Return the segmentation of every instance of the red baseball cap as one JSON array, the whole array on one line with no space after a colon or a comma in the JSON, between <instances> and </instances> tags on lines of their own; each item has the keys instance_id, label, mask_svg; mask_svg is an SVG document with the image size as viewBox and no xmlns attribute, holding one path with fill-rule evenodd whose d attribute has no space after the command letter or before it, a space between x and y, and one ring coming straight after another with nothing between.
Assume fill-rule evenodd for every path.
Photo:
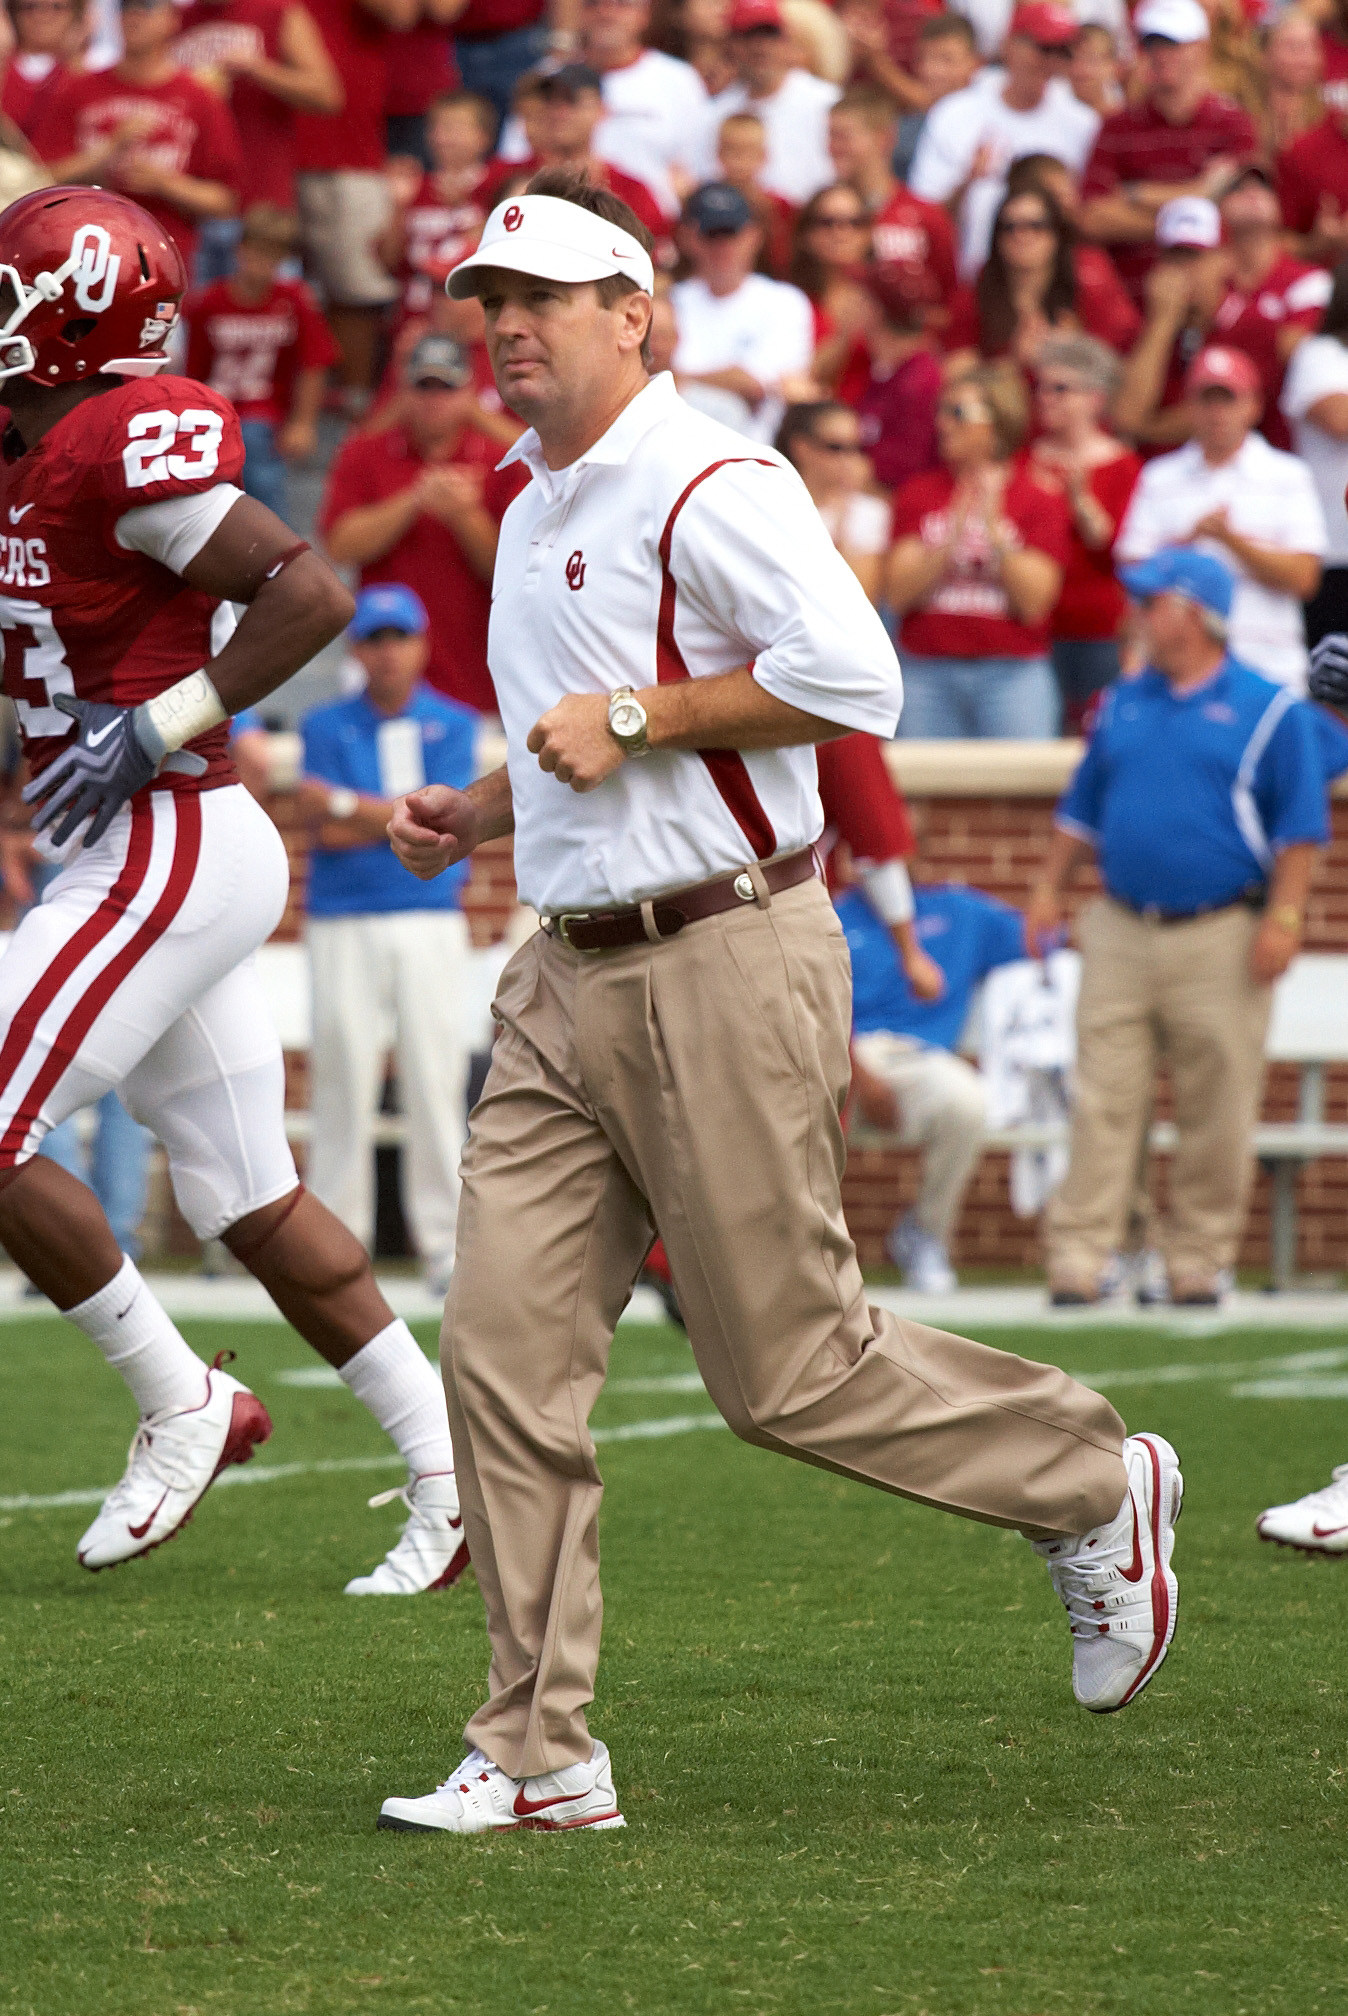
<instances>
[{"instance_id":1,"label":"red baseball cap","mask_svg":"<svg viewBox=\"0 0 1348 2016\"><path fill-rule=\"evenodd\" d=\"M1054 0L1025 0L1025 4L1018 5L1012 15L1008 31L1011 35L1023 37L1044 47L1067 47L1076 40L1081 26L1069 9Z\"/></svg>"},{"instance_id":2,"label":"red baseball cap","mask_svg":"<svg viewBox=\"0 0 1348 2016\"><path fill-rule=\"evenodd\" d=\"M765 29L783 30L784 22L777 0L736 0L730 15L729 30L732 34L743 34Z\"/></svg>"},{"instance_id":3,"label":"red baseball cap","mask_svg":"<svg viewBox=\"0 0 1348 2016\"><path fill-rule=\"evenodd\" d=\"M1255 364L1245 352L1228 346L1211 345L1202 350L1190 366L1185 379L1185 394L1194 395L1209 387L1217 387L1234 395L1262 393L1263 384Z\"/></svg>"}]
</instances>

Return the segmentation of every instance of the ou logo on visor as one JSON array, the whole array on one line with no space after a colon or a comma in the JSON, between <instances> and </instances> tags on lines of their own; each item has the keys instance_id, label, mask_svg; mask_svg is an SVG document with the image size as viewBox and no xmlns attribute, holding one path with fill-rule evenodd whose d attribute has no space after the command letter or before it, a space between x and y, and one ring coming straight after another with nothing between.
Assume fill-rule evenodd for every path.
<instances>
[{"instance_id":1,"label":"ou logo on visor","mask_svg":"<svg viewBox=\"0 0 1348 2016\"><path fill-rule=\"evenodd\" d=\"M75 302L88 313L102 313L113 301L121 260L120 255L112 253L109 232L101 225L84 225L75 234L70 245Z\"/></svg>"},{"instance_id":2,"label":"ou logo on visor","mask_svg":"<svg viewBox=\"0 0 1348 2016\"><path fill-rule=\"evenodd\" d=\"M522 210L517 206L512 205L504 214L502 221L504 229L508 232L513 232L519 229L524 220Z\"/></svg>"}]
</instances>

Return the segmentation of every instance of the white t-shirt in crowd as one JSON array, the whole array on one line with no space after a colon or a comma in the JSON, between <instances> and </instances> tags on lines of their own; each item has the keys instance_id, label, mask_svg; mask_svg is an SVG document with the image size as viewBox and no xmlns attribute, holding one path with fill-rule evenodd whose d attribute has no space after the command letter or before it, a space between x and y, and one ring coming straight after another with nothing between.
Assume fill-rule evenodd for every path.
<instances>
[{"instance_id":1,"label":"white t-shirt in crowd","mask_svg":"<svg viewBox=\"0 0 1348 2016\"><path fill-rule=\"evenodd\" d=\"M770 389L784 376L808 371L815 347L813 313L807 296L794 286L753 273L731 294L716 297L702 279L693 278L676 284L670 292L680 338L673 359L675 372L698 376L738 367ZM783 411L781 400L771 395L760 403L751 421L753 438L771 440Z\"/></svg>"},{"instance_id":2,"label":"white t-shirt in crowd","mask_svg":"<svg viewBox=\"0 0 1348 2016\"><path fill-rule=\"evenodd\" d=\"M673 167L693 176L699 175L710 121L710 98L694 66L655 49L646 49L634 63L602 73L602 92L606 116L594 133L594 154L649 186L669 215L677 215L680 203L669 173Z\"/></svg>"},{"instance_id":3,"label":"white t-shirt in crowd","mask_svg":"<svg viewBox=\"0 0 1348 2016\"><path fill-rule=\"evenodd\" d=\"M604 72L601 81L605 116L596 129L592 144L595 155L646 184L669 217L677 216L681 206L670 175L671 166L696 179L705 179L711 101L697 71L689 64L660 51L647 49L631 64ZM521 120L513 113L502 129L496 153L505 161L528 160L531 150Z\"/></svg>"},{"instance_id":4,"label":"white t-shirt in crowd","mask_svg":"<svg viewBox=\"0 0 1348 2016\"><path fill-rule=\"evenodd\" d=\"M1051 79L1036 107L1028 111L1013 110L1004 101L1005 70L988 68L970 86L937 102L925 117L908 184L917 195L944 205L966 182L979 149L990 150L990 171L969 184L960 209L960 274L971 279L988 257L994 214L1005 192L1007 171L1014 160L1028 154L1046 153L1080 174L1091 151L1101 122L1096 112L1076 99L1063 79Z\"/></svg>"},{"instance_id":5,"label":"white t-shirt in crowd","mask_svg":"<svg viewBox=\"0 0 1348 2016\"><path fill-rule=\"evenodd\" d=\"M1233 530L1281 551L1325 555L1328 543L1324 516L1310 470L1297 456L1272 448L1261 435L1251 432L1235 457L1214 469L1194 442L1145 464L1113 550L1116 564L1145 559L1164 546L1187 541L1195 523L1215 510L1224 509ZM1268 678L1299 692L1304 691L1308 660L1300 602L1292 595L1263 587L1246 574L1230 550L1213 540L1199 539L1195 547L1220 559L1237 576L1228 634L1231 654Z\"/></svg>"},{"instance_id":6,"label":"white t-shirt in crowd","mask_svg":"<svg viewBox=\"0 0 1348 2016\"><path fill-rule=\"evenodd\" d=\"M764 123L767 158L761 178L763 188L799 206L837 179L827 144L829 111L841 94L839 86L798 68L790 70L776 93L766 99L752 99L743 84L733 84L710 101L709 149L702 170L709 179L717 176L716 138L721 122L732 114L750 110Z\"/></svg>"},{"instance_id":7,"label":"white t-shirt in crowd","mask_svg":"<svg viewBox=\"0 0 1348 2016\"><path fill-rule=\"evenodd\" d=\"M870 556L886 552L891 542L892 507L887 500L865 492L854 492L826 507L821 507L821 515L835 544L859 555Z\"/></svg>"},{"instance_id":8,"label":"white t-shirt in crowd","mask_svg":"<svg viewBox=\"0 0 1348 2016\"><path fill-rule=\"evenodd\" d=\"M532 429L506 455L534 477L505 512L496 556L488 656L506 734L515 823L515 869L521 898L546 914L628 904L812 844L823 830L814 749L808 746L716 754L662 750L620 766L593 791L578 795L541 768L526 746L530 729L564 695L649 687L659 678L715 675L752 662L754 681L792 707L885 738L892 738L902 704L901 677L891 642L854 575L833 546L800 477L782 458L689 410L666 372L653 379L586 454L565 469L548 469Z\"/></svg>"},{"instance_id":9,"label":"white t-shirt in crowd","mask_svg":"<svg viewBox=\"0 0 1348 2016\"><path fill-rule=\"evenodd\" d=\"M1348 513L1345 509L1345 491L1348 487L1348 440L1337 439L1307 417L1310 409L1328 395L1348 393L1348 347L1336 336L1312 336L1298 345L1291 358L1280 401L1281 410L1291 426L1295 452L1308 466L1318 494L1328 531L1327 565L1348 568Z\"/></svg>"}]
</instances>

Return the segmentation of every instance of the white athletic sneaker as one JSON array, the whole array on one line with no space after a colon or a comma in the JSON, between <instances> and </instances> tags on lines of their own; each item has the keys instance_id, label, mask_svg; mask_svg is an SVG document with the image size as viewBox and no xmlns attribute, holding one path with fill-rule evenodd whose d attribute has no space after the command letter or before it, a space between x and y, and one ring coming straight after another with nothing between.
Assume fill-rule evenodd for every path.
<instances>
[{"instance_id":1,"label":"white athletic sneaker","mask_svg":"<svg viewBox=\"0 0 1348 2016\"><path fill-rule=\"evenodd\" d=\"M1348 1463L1334 1468L1330 1484L1295 1501L1263 1511L1256 1522L1260 1539L1313 1554L1330 1556L1348 1553Z\"/></svg>"},{"instance_id":2,"label":"white athletic sneaker","mask_svg":"<svg viewBox=\"0 0 1348 2016\"><path fill-rule=\"evenodd\" d=\"M919 1293L951 1293L958 1287L957 1277L950 1265L946 1247L920 1225L913 1214L909 1213L897 1221L886 1236L885 1249L892 1263L904 1271L904 1286Z\"/></svg>"},{"instance_id":3,"label":"white athletic sneaker","mask_svg":"<svg viewBox=\"0 0 1348 2016\"><path fill-rule=\"evenodd\" d=\"M473 1834L496 1830L533 1829L544 1831L568 1831L581 1828L612 1829L625 1827L625 1819L618 1808L607 1747L596 1739L590 1761L519 1782L507 1775L480 1751L475 1749L434 1793L417 1799L387 1799L377 1821L378 1828L405 1831Z\"/></svg>"},{"instance_id":4,"label":"white athletic sneaker","mask_svg":"<svg viewBox=\"0 0 1348 2016\"><path fill-rule=\"evenodd\" d=\"M350 1580L344 1592L353 1595L404 1595L448 1588L461 1576L469 1561L454 1472L422 1474L407 1485L376 1494L367 1501L373 1509L401 1499L410 1513L397 1543L371 1574Z\"/></svg>"},{"instance_id":5,"label":"white athletic sneaker","mask_svg":"<svg viewBox=\"0 0 1348 2016\"><path fill-rule=\"evenodd\" d=\"M106 1499L77 1546L79 1564L93 1572L148 1553L181 1531L214 1479L228 1466L249 1461L256 1447L272 1435L272 1422L264 1406L251 1391L219 1368L233 1353L221 1353L206 1371L206 1399L195 1409L159 1412L140 1421L131 1445L125 1474Z\"/></svg>"},{"instance_id":6,"label":"white athletic sneaker","mask_svg":"<svg viewBox=\"0 0 1348 2016\"><path fill-rule=\"evenodd\" d=\"M1094 1712L1111 1712L1129 1704L1154 1676L1168 1652L1176 1624L1178 1587L1171 1565L1175 1524L1182 1508L1183 1482L1176 1451L1158 1434L1128 1436L1122 1448L1130 1488L1116 1519L1079 1538L1032 1544L1048 1564L1053 1585L1067 1610L1073 1639L1073 1692L1079 1704Z\"/></svg>"}]
</instances>

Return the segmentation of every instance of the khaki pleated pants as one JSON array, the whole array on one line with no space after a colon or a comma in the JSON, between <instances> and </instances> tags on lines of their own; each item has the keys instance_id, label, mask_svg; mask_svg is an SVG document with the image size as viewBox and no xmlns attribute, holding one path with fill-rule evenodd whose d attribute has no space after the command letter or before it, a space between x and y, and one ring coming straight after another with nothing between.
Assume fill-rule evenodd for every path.
<instances>
[{"instance_id":1,"label":"khaki pleated pants","mask_svg":"<svg viewBox=\"0 0 1348 2016\"><path fill-rule=\"evenodd\" d=\"M1176 924L1149 920L1104 897L1084 910L1077 929L1083 964L1077 1015L1078 1051L1069 1168L1046 1212L1046 1254L1052 1283L1092 1291L1110 1254L1124 1242L1153 1104L1156 1069L1162 1057L1168 1062L1178 1140L1170 1168L1169 1209L1155 1231L1174 1288L1209 1286L1236 1258L1253 1172L1251 1146L1265 1072L1264 1046L1273 990L1252 978L1249 956L1261 919L1242 904Z\"/></svg>"},{"instance_id":2,"label":"khaki pleated pants","mask_svg":"<svg viewBox=\"0 0 1348 2016\"><path fill-rule=\"evenodd\" d=\"M602 1485L587 1421L604 1380L613 1331L657 1224L665 1241L696 1361L714 1402L741 1438L934 1506L1039 1536L1081 1533L1116 1514L1126 1489L1120 1419L1108 1402L1061 1372L870 1308L839 1200L844 1147L838 1116L849 1078L850 970L845 940L821 883L693 925L666 942L599 954L577 954L541 931L514 957L500 981L494 1058L465 1152L457 1266L443 1328L442 1355L467 1538L485 1603L492 1652L488 1700L469 1722L466 1738L516 1778L590 1757L585 1708L593 1697L602 1619L597 1528Z\"/></svg>"}]
</instances>

